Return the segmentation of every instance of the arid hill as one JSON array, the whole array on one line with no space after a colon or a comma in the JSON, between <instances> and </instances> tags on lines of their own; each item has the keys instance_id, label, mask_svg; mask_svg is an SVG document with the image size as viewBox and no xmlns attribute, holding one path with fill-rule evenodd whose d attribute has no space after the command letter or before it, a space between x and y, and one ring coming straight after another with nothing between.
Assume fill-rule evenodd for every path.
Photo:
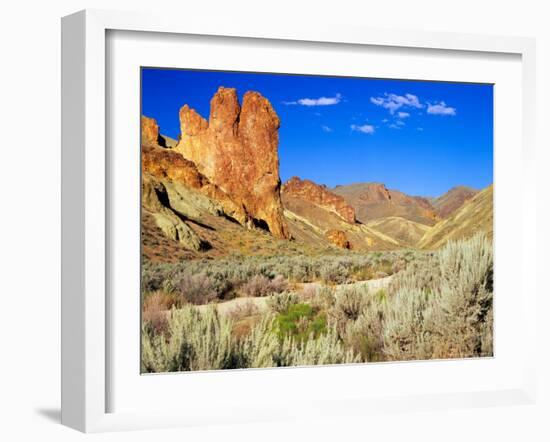
<instances>
[{"instance_id":1,"label":"arid hill","mask_svg":"<svg viewBox=\"0 0 550 442\"><path fill-rule=\"evenodd\" d=\"M284 214L292 237L297 242L318 247L331 243L340 247L347 242L346 248L350 248L354 250L390 250L400 248L403 244L379 231L364 224L354 222L352 223L345 219L331 207L327 207L316 203L316 199L311 200L308 192L298 193L285 191L283 186L282 198L284 209ZM310 181L308 187L316 186L326 193L330 193L327 189ZM337 195L332 196L337 199Z\"/></svg>"},{"instance_id":2,"label":"arid hill","mask_svg":"<svg viewBox=\"0 0 550 442\"><path fill-rule=\"evenodd\" d=\"M478 191L472 188L465 186L455 186L447 192L439 197L432 199L431 203L440 218L443 219L447 218L467 201L476 195Z\"/></svg>"},{"instance_id":3,"label":"arid hill","mask_svg":"<svg viewBox=\"0 0 550 442\"><path fill-rule=\"evenodd\" d=\"M431 226L435 224L439 219L438 215L426 197L411 196L396 190L387 189L385 185L380 183L355 183L357 184L335 186L331 191L336 194L341 195L355 210L357 219L363 223L366 223L371 220L389 217L400 217L414 222Z\"/></svg>"},{"instance_id":4,"label":"arid hill","mask_svg":"<svg viewBox=\"0 0 550 442\"><path fill-rule=\"evenodd\" d=\"M425 233L422 239L418 242L417 247L427 249L435 249L441 247L449 240L454 240L471 237L476 233L481 231L487 234L489 238L492 238L493 232L493 185L490 186L476 194L474 197L467 201L447 219L442 220Z\"/></svg>"},{"instance_id":5,"label":"arid hill","mask_svg":"<svg viewBox=\"0 0 550 442\"><path fill-rule=\"evenodd\" d=\"M324 185L317 184L310 180L305 179L303 180L298 177L291 177L282 187L282 193L283 197L292 198L297 198L306 200L339 216L345 221L351 224L355 224L355 211L353 207L346 203L345 199L341 196L337 195L332 192Z\"/></svg>"},{"instance_id":6,"label":"arid hill","mask_svg":"<svg viewBox=\"0 0 550 442\"><path fill-rule=\"evenodd\" d=\"M366 225L381 232L398 241L405 246L410 247L414 247L418 242L431 227L425 224L418 223L401 217L393 216L368 221Z\"/></svg>"},{"instance_id":7,"label":"arid hill","mask_svg":"<svg viewBox=\"0 0 550 442\"><path fill-rule=\"evenodd\" d=\"M376 228L356 222L354 208L347 203L344 198L334 193L324 185L318 184L310 180L302 180L297 177L293 177L283 184L281 194L286 217L292 237L307 244L322 246L327 240L338 247L356 250L391 250L401 247L406 244L386 234Z\"/></svg>"}]
</instances>

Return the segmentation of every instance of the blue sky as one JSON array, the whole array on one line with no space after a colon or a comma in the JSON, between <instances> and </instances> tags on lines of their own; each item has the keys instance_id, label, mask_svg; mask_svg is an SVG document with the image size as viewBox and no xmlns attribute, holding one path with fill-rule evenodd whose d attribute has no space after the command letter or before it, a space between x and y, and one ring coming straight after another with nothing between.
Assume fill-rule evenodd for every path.
<instances>
[{"instance_id":1,"label":"blue sky","mask_svg":"<svg viewBox=\"0 0 550 442\"><path fill-rule=\"evenodd\" d=\"M142 114L157 119L161 133L177 139L179 132L179 109L186 103L208 120L210 99L220 86L236 88L240 99L248 89L257 91L269 99L280 118L279 143L280 174L283 182L295 175L330 187L357 182L384 182L386 186L412 195L437 196L457 185L467 185L481 190L493 182L493 85L356 78L157 69L142 69Z\"/></svg>"}]
</instances>

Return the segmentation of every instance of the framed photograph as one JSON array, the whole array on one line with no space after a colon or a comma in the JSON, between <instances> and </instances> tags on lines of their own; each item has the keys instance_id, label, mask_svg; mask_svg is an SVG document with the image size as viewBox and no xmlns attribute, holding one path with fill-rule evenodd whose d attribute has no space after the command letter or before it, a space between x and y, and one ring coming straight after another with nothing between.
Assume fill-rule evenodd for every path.
<instances>
[{"instance_id":1,"label":"framed photograph","mask_svg":"<svg viewBox=\"0 0 550 442\"><path fill-rule=\"evenodd\" d=\"M533 279L524 276L536 257L534 174L534 40L519 38L345 28L287 27L195 20L184 25L167 17L85 10L63 19L62 294L62 422L85 432L348 415L417 410L529 403L535 399L534 348L536 289Z\"/></svg>"}]
</instances>

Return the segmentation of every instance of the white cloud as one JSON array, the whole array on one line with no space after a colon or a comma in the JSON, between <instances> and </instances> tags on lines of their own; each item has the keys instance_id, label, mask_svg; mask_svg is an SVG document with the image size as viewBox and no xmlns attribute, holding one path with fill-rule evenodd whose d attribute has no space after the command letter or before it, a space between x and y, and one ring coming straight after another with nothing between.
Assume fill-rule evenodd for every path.
<instances>
[{"instance_id":1,"label":"white cloud","mask_svg":"<svg viewBox=\"0 0 550 442\"><path fill-rule=\"evenodd\" d=\"M428 103L427 112L428 114L437 115L453 116L456 115L456 109L452 107L448 106L447 106L445 102L441 101L441 102L433 104Z\"/></svg>"},{"instance_id":2,"label":"white cloud","mask_svg":"<svg viewBox=\"0 0 550 442\"><path fill-rule=\"evenodd\" d=\"M321 106L334 105L340 103L342 99L342 95L338 93L333 97L306 98L302 98L295 101L283 102L286 105L299 105L311 107L314 106Z\"/></svg>"},{"instance_id":3,"label":"white cloud","mask_svg":"<svg viewBox=\"0 0 550 442\"><path fill-rule=\"evenodd\" d=\"M321 127L323 131L328 133L333 132L333 129L327 126L324 125L322 126Z\"/></svg>"},{"instance_id":4,"label":"white cloud","mask_svg":"<svg viewBox=\"0 0 550 442\"><path fill-rule=\"evenodd\" d=\"M402 111L398 112L398 117L404 119L404 118L408 118L410 115L411 114L407 112L403 112Z\"/></svg>"},{"instance_id":5,"label":"white cloud","mask_svg":"<svg viewBox=\"0 0 550 442\"><path fill-rule=\"evenodd\" d=\"M389 111L392 115L399 109L403 107L416 108L421 108L425 106L419 102L418 96L408 93L404 95L391 94L385 93L383 97L370 97L370 102L378 106L381 106Z\"/></svg>"},{"instance_id":6,"label":"white cloud","mask_svg":"<svg viewBox=\"0 0 550 442\"><path fill-rule=\"evenodd\" d=\"M417 130L420 131L424 131L424 128L422 127L417 127Z\"/></svg>"},{"instance_id":7,"label":"white cloud","mask_svg":"<svg viewBox=\"0 0 550 442\"><path fill-rule=\"evenodd\" d=\"M355 131L367 134L373 134L375 131L375 127L372 125L364 124L366 125L357 125L353 124L350 126L353 131Z\"/></svg>"}]
</instances>

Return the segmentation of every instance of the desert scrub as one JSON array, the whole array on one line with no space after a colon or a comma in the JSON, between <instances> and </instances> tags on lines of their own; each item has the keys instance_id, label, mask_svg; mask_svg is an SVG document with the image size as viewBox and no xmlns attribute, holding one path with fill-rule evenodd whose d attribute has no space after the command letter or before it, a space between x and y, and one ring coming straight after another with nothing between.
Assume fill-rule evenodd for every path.
<instances>
[{"instance_id":1,"label":"desert scrub","mask_svg":"<svg viewBox=\"0 0 550 442\"><path fill-rule=\"evenodd\" d=\"M142 372L166 372L231 368L233 355L231 334L232 326L232 320L219 315L214 307L210 306L203 314L193 307L185 307L178 310L172 309L167 320L166 332L156 333L149 323L145 322L142 328L142 349L141 360Z\"/></svg>"},{"instance_id":2,"label":"desert scrub","mask_svg":"<svg viewBox=\"0 0 550 442\"><path fill-rule=\"evenodd\" d=\"M329 325L335 329L346 347L352 350L362 362L384 360L383 348L384 344L382 336L387 296L384 290L373 292L369 290L367 285L355 287L343 287L334 294L334 302L328 309Z\"/></svg>"},{"instance_id":3,"label":"desert scrub","mask_svg":"<svg viewBox=\"0 0 550 442\"><path fill-rule=\"evenodd\" d=\"M436 253L419 268L418 279L407 269L401 277L387 307L384 329L384 352L389 360L474 357L492 355L493 248L491 242L482 235L476 235L468 240L450 242Z\"/></svg>"},{"instance_id":4,"label":"desert scrub","mask_svg":"<svg viewBox=\"0 0 550 442\"><path fill-rule=\"evenodd\" d=\"M238 343L241 366L250 367L275 367L349 363L358 362L359 358L353 354L352 350L346 349L333 329L328 329L316 338L312 335L305 339L296 339L290 335L282 338L273 332L277 322L273 317L266 316L252 331L249 335Z\"/></svg>"},{"instance_id":5,"label":"desert scrub","mask_svg":"<svg viewBox=\"0 0 550 442\"><path fill-rule=\"evenodd\" d=\"M326 254L310 256L306 255L244 256L237 255L219 259L208 259L186 260L175 263L156 263L145 261L142 267L142 292L159 290L172 291L177 289L178 283L181 279L201 273L205 274L214 285L218 298L225 298L256 277L263 277L273 281L279 275L289 282L300 283L323 281L328 284L338 284L375 278L382 273L393 274L393 263L399 261L397 268L407 267L408 263L415 260L420 253L413 254L409 252L359 253L349 252L344 255L334 254L334 249Z\"/></svg>"},{"instance_id":6,"label":"desert scrub","mask_svg":"<svg viewBox=\"0 0 550 442\"><path fill-rule=\"evenodd\" d=\"M149 294L144 299L142 305L142 321L149 324L157 334L161 332L165 329L167 321L167 311L173 307L180 308L184 303L182 298L175 294L157 291Z\"/></svg>"},{"instance_id":7,"label":"desert scrub","mask_svg":"<svg viewBox=\"0 0 550 442\"><path fill-rule=\"evenodd\" d=\"M404 269L395 274L389 286L381 290L371 292L365 284L338 286L308 283L297 293L284 292L268 298L268 313L259 314L248 323L246 332L235 334L231 317L220 317L213 306L204 313L190 306L179 307L170 296L181 296L182 303L188 301L175 289L166 297L160 293L146 296L148 316L144 314L142 365L143 371L177 371L184 370L326 364L348 362L490 356L493 352L493 258L492 243L479 234L469 240L452 242L435 252L408 252L400 257L410 256ZM147 270L151 280L145 281L148 287L166 287L161 272L175 282L185 277L205 285L204 293L220 292L216 282L227 279L233 290L239 290L258 275L257 281L249 293L262 294L279 274L284 282L299 268L300 277L319 278L336 268L344 272L346 282L352 282L361 269L387 266L388 254L333 256L334 260L329 266L323 257L280 257L186 262ZM155 313L171 306L173 310L155 325ZM196 281L189 277L203 275ZM252 313L247 311L234 318ZM207 285L202 277L210 281Z\"/></svg>"},{"instance_id":8,"label":"desert scrub","mask_svg":"<svg viewBox=\"0 0 550 442\"><path fill-rule=\"evenodd\" d=\"M265 314L246 336L236 337L231 334L233 323L230 319L217 314L215 306L209 306L204 313L191 305L178 310L173 309L168 316L166 330L158 334L146 321L142 328L142 345L141 366L142 372L163 372L262 367L348 363L360 360L350 350L345 348L334 329L328 329L317 337L312 333L302 339L297 339L293 336L282 337L277 333L276 318L270 314Z\"/></svg>"},{"instance_id":9,"label":"desert scrub","mask_svg":"<svg viewBox=\"0 0 550 442\"><path fill-rule=\"evenodd\" d=\"M288 286L288 283L282 275L278 275L271 279L262 275L256 275L241 286L241 290L245 295L250 297L267 296L267 295L280 293L286 290Z\"/></svg>"},{"instance_id":10,"label":"desert scrub","mask_svg":"<svg viewBox=\"0 0 550 442\"><path fill-rule=\"evenodd\" d=\"M326 333L322 334L315 339L296 340L288 336L283 342L280 358L278 362L280 366L297 366L320 365L351 363L361 362L359 357L355 355L351 349L346 349L340 340L336 331L332 329L328 329Z\"/></svg>"},{"instance_id":11,"label":"desert scrub","mask_svg":"<svg viewBox=\"0 0 550 442\"><path fill-rule=\"evenodd\" d=\"M267 301L267 305L270 310L275 313L281 313L286 311L293 305L298 303L298 297L294 293L288 292L284 292L270 297Z\"/></svg>"},{"instance_id":12,"label":"desert scrub","mask_svg":"<svg viewBox=\"0 0 550 442\"><path fill-rule=\"evenodd\" d=\"M200 273L192 275L184 275L176 282L176 292L180 294L186 301L192 304L206 304L217 298L220 292L218 287L216 286L215 281L204 273Z\"/></svg>"}]
</instances>

